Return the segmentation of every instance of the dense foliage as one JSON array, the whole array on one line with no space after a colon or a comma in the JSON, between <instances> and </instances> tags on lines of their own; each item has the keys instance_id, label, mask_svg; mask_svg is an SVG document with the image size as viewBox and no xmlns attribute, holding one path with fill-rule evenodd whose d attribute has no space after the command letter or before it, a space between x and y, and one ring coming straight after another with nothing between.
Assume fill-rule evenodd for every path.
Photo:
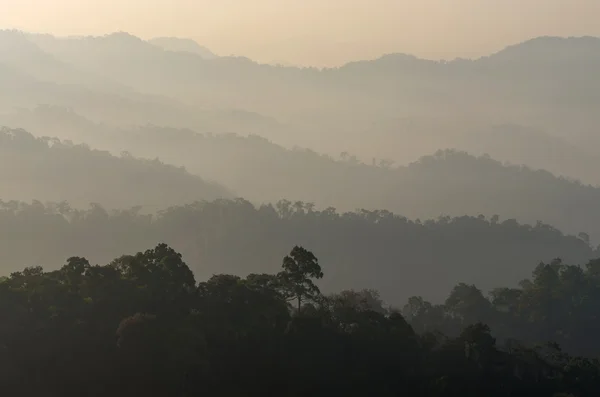
<instances>
[{"instance_id":1,"label":"dense foliage","mask_svg":"<svg viewBox=\"0 0 600 397\"><path fill-rule=\"evenodd\" d=\"M454 287L443 305L433 305L420 297L411 297L405 306L403 313L412 324L417 332L439 331L449 335L458 335L464 325L478 322L484 322L493 328L495 336L503 340L516 339L530 343L535 343L541 340L554 341L569 352L592 357L600 357L600 343L593 337L600 329L600 317L597 312L600 305L600 259L591 260L584 267L564 264L559 258L547 263L540 263L534 270L531 278L523 280L518 287L503 287L492 290L487 298L476 286L461 283Z\"/></svg>"},{"instance_id":2,"label":"dense foliage","mask_svg":"<svg viewBox=\"0 0 600 397\"><path fill-rule=\"evenodd\" d=\"M105 263L120 253L141 250L160 241L165 241L191 261L196 276L202 278L221 273L244 275L255 272L273 272L278 261L294 243L311 247L316 255L329 264L327 275L318 283L325 291L335 291L345 288L377 288L387 302L400 307L411 295L420 295L435 302L441 302L452 287L461 282L476 285L486 291L503 286L514 286L529 275L532 264L560 257L567 263L583 264L598 255L582 237L567 236L546 224L524 225L512 220L501 220L497 217L446 217L425 221L413 221L387 211L362 211L339 213L332 209L318 210L308 203L282 201L274 205L255 206L241 199L197 203L167 209L156 216L140 213L139 208L110 212L96 204L87 210L75 210L65 203L54 204L6 202L0 204L0 250L2 254L4 271L17 270L23 266L42 265L51 269L57 268L67 256L74 254L87 257L92 263Z\"/></svg>"},{"instance_id":3,"label":"dense foliage","mask_svg":"<svg viewBox=\"0 0 600 397\"><path fill-rule=\"evenodd\" d=\"M353 396L580 397L597 395L600 388L600 316L600 246L600 189L569 178L597 183L599 81L592 72L600 66L600 40L593 38L538 38L477 60L429 61L401 54L324 69L264 65L242 57L219 57L193 42L167 38L147 42L123 32L100 37L64 38L0 30L0 123L32 130L0 128L0 199L0 221L0 275L0 329L0 390L8 396ZM491 147L494 158L528 166L506 165L483 154ZM229 188L246 198L234 200Z\"/></svg>"},{"instance_id":4,"label":"dense foliage","mask_svg":"<svg viewBox=\"0 0 600 397\"><path fill-rule=\"evenodd\" d=\"M39 267L30 267L0 280L0 387L11 396L228 396L330 396L334 395L421 396L595 396L600 385L600 365L596 359L573 358L551 343L530 349L515 343L499 346L485 324L468 324L456 338L446 338L436 333L417 334L399 313L385 309L374 291L346 291L324 297L311 282L323 274L317 258L303 247L294 247L277 274L252 274L244 278L220 273L198 284L181 255L163 243L153 249L120 257L105 266L91 266L85 258L71 256L60 270L45 272ZM310 285L311 292L296 310L287 302Z\"/></svg>"}]
</instances>

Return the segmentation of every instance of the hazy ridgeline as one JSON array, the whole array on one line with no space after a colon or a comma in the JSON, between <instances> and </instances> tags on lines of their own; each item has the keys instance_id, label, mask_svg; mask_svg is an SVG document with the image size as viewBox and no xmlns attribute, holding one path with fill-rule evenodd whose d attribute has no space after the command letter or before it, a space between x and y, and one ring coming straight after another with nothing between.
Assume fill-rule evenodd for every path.
<instances>
[{"instance_id":1,"label":"hazy ridgeline","mask_svg":"<svg viewBox=\"0 0 600 397\"><path fill-rule=\"evenodd\" d=\"M0 197L21 200L63 201L67 200L77 207L87 206L91 203L100 203L110 208L127 208L140 205L147 211L155 211L164 207L192 201L202 198L210 199L232 197L228 190L214 183L208 183L197 176L191 175L182 168L164 164L157 160L144 160L125 155L118 158L106 152L91 149L84 145L76 145L49 138L36 138L22 130L0 129Z\"/></svg>"},{"instance_id":2,"label":"hazy ridgeline","mask_svg":"<svg viewBox=\"0 0 600 397\"><path fill-rule=\"evenodd\" d=\"M276 202L282 199L312 203L318 208L334 207L342 211L385 209L413 219L429 219L443 216L484 215L489 218L496 216L534 225L539 222L548 223L569 234L579 236L595 245L600 237L600 189L522 166L504 165L488 157L476 157L458 151L442 151L406 166L393 166L379 159L369 165L358 162L352 155L344 154L338 160L303 149L288 150L257 136L245 137L234 135L202 135L189 131L148 126L140 129L110 130L97 126L94 130L86 129L89 139L97 147L116 145L148 158L155 158L161 153L161 160L171 164L184 165L186 170L164 164L160 161L139 159L128 153L112 154L51 139L37 139L24 131L3 130L0 134L2 142L0 162L3 182L0 192L4 199L55 201L66 200L77 208L86 208L89 203L98 203L110 209L120 209L141 205L143 213L154 212L172 205L183 205L194 201L221 198L243 197L257 205ZM201 178L223 184L209 183Z\"/></svg>"},{"instance_id":3,"label":"hazy ridgeline","mask_svg":"<svg viewBox=\"0 0 600 397\"><path fill-rule=\"evenodd\" d=\"M158 242L166 242L183 254L197 277L206 278L217 273L243 274L273 272L280 266L280 258L291 245L300 244L311 248L328 270L321 284L325 291L333 292L348 288L372 288L380 291L383 300L398 307L410 296L417 294L438 303L446 298L451 288L459 282L473 283L487 292L500 286L514 286L529 275L533 266L541 261L549 262L559 257L569 264L584 264L599 254L579 238L567 236L547 225L522 225L513 220L488 219L468 216L415 222L387 211L362 211L341 214L332 209L318 211L308 204L283 201L274 206L255 207L244 200L221 200L166 209L157 216L140 214L138 209L108 212L96 204L87 210L74 210L65 203L54 204L6 202L2 204L0 249L5 274L26 266L41 265L55 270L71 255L85 256L93 263L106 263L121 253L143 249Z\"/></svg>"},{"instance_id":4,"label":"hazy ridgeline","mask_svg":"<svg viewBox=\"0 0 600 397\"><path fill-rule=\"evenodd\" d=\"M211 56L199 46L185 40L163 39L147 42L122 32L101 37L66 38L2 31L0 37L0 113L12 114L16 107L33 108L40 104L65 106L92 121L115 127L151 124L176 128L189 128L201 133L255 133L287 147L296 145L336 156L346 151L369 163L373 157L405 164L437 149L456 148L479 154L486 152L499 160L541 168L596 184L600 180L589 170L598 166L597 153L600 146L597 135L600 85L594 75L600 64L600 39L588 37L566 39L545 37L528 41L477 60L429 61L402 54L391 54L375 60L355 62L333 69L282 67L258 64L245 58ZM17 118L11 127L26 127ZM495 128L504 125L514 126L509 130ZM574 157L574 163L564 160Z\"/></svg>"},{"instance_id":5,"label":"hazy ridgeline","mask_svg":"<svg viewBox=\"0 0 600 397\"><path fill-rule=\"evenodd\" d=\"M598 38L538 38L481 59L434 62L397 54L332 69L315 69L261 65L245 58L219 57L193 42L166 37L148 42L124 33L98 37L66 38L7 31L0 32L0 122L32 131L2 130L0 196L5 200L67 202L79 209L93 205L118 210L140 206L143 214L197 201L242 197L257 207L284 199L309 203L318 209L390 211L416 221L410 232L392 231L379 243L390 249L403 240L412 241L424 226L418 219L440 219L437 225L445 225L451 217L482 216L488 219L514 219L535 235L550 225L577 237L559 237L573 245L566 248L537 240L533 247L515 238L511 250L532 250L523 265L560 256L581 264L591 257L600 232L600 189L584 183L598 183L595 129L598 120L599 88L591 70L600 63L600 46ZM459 271L445 264L439 245L465 236L442 234L400 261L402 266L436 266L456 275L451 281L494 279L485 272ZM68 246L54 255L32 253L37 260L58 263L77 247ZM243 251L244 242L210 258L210 266L228 266L227 252ZM122 238L116 248L93 253L106 258L131 249ZM511 259L484 254L476 243L483 256L472 261L487 261L489 269ZM527 272L506 273L506 283L515 283ZM504 247L491 237L485 248L501 251ZM377 255L379 247L360 250L362 256ZM471 155L459 149L492 153L492 157ZM344 240L336 250L329 248L333 257L349 242ZM276 244L262 251L280 255ZM531 166L506 165L493 158ZM178 240L164 233L152 238ZM236 259L239 272L249 268ZM266 233L281 238L281 233L266 229ZM448 288L440 288L435 295L441 297ZM378 242L364 230L367 241ZM156 230L157 221L146 226Z\"/></svg>"},{"instance_id":6,"label":"hazy ridgeline","mask_svg":"<svg viewBox=\"0 0 600 397\"><path fill-rule=\"evenodd\" d=\"M9 392L18 387L24 395L195 395L218 389L214 395L315 395L532 396L592 396L600 387L598 340L600 208L600 78L600 39L540 37L476 60L430 61L399 53L325 69L265 65L242 57L220 57L194 41L165 37L146 41L126 33L70 38L0 30L0 126L0 191L0 388Z\"/></svg>"}]
</instances>

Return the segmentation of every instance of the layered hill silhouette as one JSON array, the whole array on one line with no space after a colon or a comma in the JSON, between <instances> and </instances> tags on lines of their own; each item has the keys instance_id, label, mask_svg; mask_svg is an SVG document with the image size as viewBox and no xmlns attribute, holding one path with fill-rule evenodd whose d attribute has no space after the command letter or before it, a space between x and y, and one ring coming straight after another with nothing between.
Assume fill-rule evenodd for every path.
<instances>
[{"instance_id":1,"label":"layered hill silhouette","mask_svg":"<svg viewBox=\"0 0 600 397\"><path fill-rule=\"evenodd\" d=\"M95 72L140 89L178 96L184 93L191 94L199 88L206 94L212 88L224 89L235 86L238 95L245 95L248 89L262 98L273 89L279 90L300 89L298 83L307 88L306 93L321 93L329 89L335 90L334 94L346 94L353 92L362 96L372 95L391 101L409 98L415 103L424 100L429 105L454 99L477 100L483 99L501 102L509 91L518 90L519 95L513 95L517 103L555 101L561 105L590 106L598 102L598 83L590 78L594 68L600 65L600 39L590 37L565 39L548 37L531 40L477 60L430 61L403 54L391 54L372 61L353 62L339 68L318 70L260 65L246 58L228 57L207 60L194 51L168 51L126 33L116 33L107 36L63 39L32 35L26 37L44 51L63 61L82 69ZM182 43L173 39L159 39L159 42ZM295 95L288 95L285 101L293 101Z\"/></svg>"},{"instance_id":2,"label":"layered hill silhouette","mask_svg":"<svg viewBox=\"0 0 600 397\"><path fill-rule=\"evenodd\" d=\"M37 138L23 130L14 130L3 128L0 132L0 197L6 200L36 200L60 202L66 200L79 207L87 206L91 203L100 203L108 208L125 208L140 206L153 212L168 206L182 204L199 200L231 197L231 193L225 188L215 183L206 182L198 176L191 175L182 168L164 164L158 160L145 160L136 158L126 153L119 157L114 156L107 152L94 150L84 145L77 145L50 138Z\"/></svg>"},{"instance_id":3,"label":"layered hill silhouette","mask_svg":"<svg viewBox=\"0 0 600 397\"><path fill-rule=\"evenodd\" d=\"M552 135L538 129L509 124L505 124L491 127L467 134L461 142L456 144L456 147L478 155L488 154L492 157L514 164L525 164L535 169L544 169L556 175L578 179L585 183L591 184L595 186L600 185L600 177L596 171L600 164L600 153L592 147L587 149L574 144L563 137Z\"/></svg>"},{"instance_id":4,"label":"layered hill silhouette","mask_svg":"<svg viewBox=\"0 0 600 397\"><path fill-rule=\"evenodd\" d=\"M154 44L124 33L98 37L68 38L4 32L0 61L0 123L30 130L3 130L0 152L2 187L5 257L16 268L36 264L58 267L67 255L80 254L99 264L165 240L186 256L200 278L223 273L274 272L291 245L307 245L329 268L322 287L330 291L354 287L379 289L386 300L397 305L414 293L440 301L457 282L475 283L485 290L515 283L528 276L536 263L560 257L568 263L583 264L598 253L593 249L600 235L600 189L586 183L596 184L598 111L598 38L538 38L478 60L427 61L399 53L326 70L262 65L242 57L204 58L191 42ZM89 211L79 211L64 205L23 204L15 200L65 201L77 209L96 201ZM135 210L111 213L104 208L127 208L138 205L152 210L153 217ZM249 201L210 201L234 193ZM40 248L23 257L24 244Z\"/></svg>"},{"instance_id":5,"label":"layered hill silhouette","mask_svg":"<svg viewBox=\"0 0 600 397\"><path fill-rule=\"evenodd\" d=\"M403 54L390 54L375 60L353 62L338 68L325 69L286 67L259 64L243 57L207 57L199 53L201 46L192 41L173 38L145 41L126 33L117 33L99 37L62 38L3 30L0 37L0 112L7 113L18 107L32 108L40 104L66 106L94 121L121 127L148 123L209 133L257 134L288 147L296 145L337 156L342 151L348 151L367 161L373 157L386 158L402 163L414 161L421 155L446 148L472 149L469 140L474 133L486 140L486 132L493 126L509 124L540 132L551 139L558 138L577 150L558 151L562 159L582 151L585 156L600 149L596 125L600 124L600 86L594 74L600 65L600 39L591 37L571 38L542 37L509 47L495 54L475 60L430 61ZM588 172L579 174L570 166L547 158L545 163L529 162L491 151L491 155L503 161L521 162L594 183ZM479 146L510 145L514 137L495 134L490 143L480 142Z\"/></svg>"},{"instance_id":6,"label":"layered hill silhouette","mask_svg":"<svg viewBox=\"0 0 600 397\"><path fill-rule=\"evenodd\" d=\"M173 37L159 37L149 40L149 42L165 50L179 52L184 52L193 53L198 55L205 59L214 59L219 57L207 48L198 44L196 41L189 39L184 39Z\"/></svg>"},{"instance_id":7,"label":"layered hill silhouette","mask_svg":"<svg viewBox=\"0 0 600 397\"><path fill-rule=\"evenodd\" d=\"M108 263L117 252L138 249L156 241L166 242L183 254L198 279L208 278L215 274L234 274L242 276L252 273L272 273L280 270L282 257L297 243L309 248L318 256L326 276L320 285L326 293L352 288L371 288L379 290L383 299L394 306L401 307L409 296L420 295L435 302L442 302L458 282L474 283L485 292L497 287L516 286L518 282L527 277L540 261L548 262L557 257L570 264L584 264L597 255L582 239L565 235L548 225L523 226L513 220L479 217L442 218L425 221L413 221L387 211L363 211L340 213L331 208L320 212L307 203L282 201L274 205L254 206L243 199L196 203L168 209L153 217L132 210L109 213L98 205L83 211L71 209L65 202L59 205L11 202L0 204L0 248L3 274L32 265L43 265L47 270L56 269L73 255L84 256L92 263Z\"/></svg>"},{"instance_id":8,"label":"layered hill silhouette","mask_svg":"<svg viewBox=\"0 0 600 397\"><path fill-rule=\"evenodd\" d=\"M4 124L30 129L36 136L47 135L67 138L119 154L123 149L143 158L159 158L170 164L186 167L192 173L221 182L254 203L271 202L280 198L313 202L322 209L332 205L343 210L385 208L416 218L483 213L533 223L545 221L569 233L585 232L597 237L598 188L586 185L600 182L593 171L598 165L599 84L595 76L600 57L599 38L537 38L477 60L429 61L402 54L388 55L376 60L355 62L331 70L262 65L240 56L206 59L192 51L171 51L123 32L100 37L65 38L4 31L0 59L0 119ZM420 156L446 148L458 148L424 158ZM488 153L494 158L469 156L461 150L481 154ZM498 161L529 165L509 167ZM295 145L313 150L291 149ZM410 165L394 167L391 162Z\"/></svg>"},{"instance_id":9,"label":"layered hill silhouette","mask_svg":"<svg viewBox=\"0 0 600 397\"><path fill-rule=\"evenodd\" d=\"M258 136L245 137L233 134L216 135L200 134L190 130L147 126L125 129L114 129L91 122L75 113L53 108L42 108L21 118L36 135L57 135L61 138L89 144L117 155L124 149L141 158L159 158L166 163L185 167L189 172L221 183L255 204L275 202L281 199L298 200L314 203L319 208L335 207L343 211L359 209L386 209L414 219L436 218L441 215L459 216L483 214L487 216L498 215L505 219L513 219L534 225L539 221L548 223L568 233L589 235L595 245L600 237L600 188L585 184L573 179L558 177L547 171L498 161L486 155L475 156L459 150L440 151L405 166L398 166L381 159L374 159L369 163L362 162L350 153L343 153L336 158L301 148L287 149ZM592 170L595 163L590 159L588 164ZM45 127L51 125L60 126L53 129Z\"/></svg>"},{"instance_id":10,"label":"layered hill silhouette","mask_svg":"<svg viewBox=\"0 0 600 397\"><path fill-rule=\"evenodd\" d=\"M72 41L86 43L85 39L60 39L47 35L33 35L12 31L0 31L0 114L13 112L16 108L31 109L41 105L62 106L73 109L94 121L107 122L113 125L125 125L153 123L184 128L193 128L205 131L225 132L232 131L255 132L266 129L284 128L273 119L240 109L230 108L223 109L193 106L182 102L176 98L157 94L145 89L137 90L128 82L124 83L108 75L101 70L93 70L61 58L62 48L70 49ZM127 47L127 43L121 43L123 35L108 43L108 52L117 54L135 50ZM140 41L150 52L155 51L159 54L172 53L149 43ZM55 53L43 50L44 45L54 47ZM196 54L186 54L195 58Z\"/></svg>"}]
</instances>

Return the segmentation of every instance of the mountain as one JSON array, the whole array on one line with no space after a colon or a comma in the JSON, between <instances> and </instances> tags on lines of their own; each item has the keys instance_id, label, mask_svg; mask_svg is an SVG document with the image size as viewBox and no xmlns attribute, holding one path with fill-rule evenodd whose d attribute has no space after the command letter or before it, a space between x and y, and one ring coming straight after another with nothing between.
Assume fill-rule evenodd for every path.
<instances>
[{"instance_id":1,"label":"mountain","mask_svg":"<svg viewBox=\"0 0 600 397\"><path fill-rule=\"evenodd\" d=\"M253 203L275 202L281 199L300 200L313 203L319 208L335 207L345 211L361 208L370 209L384 208L412 218L428 219L444 214L454 216L483 214L489 216L496 214L506 219L514 218L521 222L534 224L542 220L570 234L588 233L595 244L600 238L600 188L584 184L571 178L560 177L542 169L500 162L484 154L475 156L460 150L445 150L422 158L405 166L396 166L384 159L375 159L365 164L348 152L336 158L301 148L287 149L257 135L246 137L234 134L201 134L189 129L169 128L151 125L117 129L94 123L72 112L54 108L41 108L12 119L12 125L24 125L36 135L54 135L117 153L123 150L144 158L158 157L169 164L182 165L190 172L222 183ZM591 174L600 162L591 155L587 157L566 145L553 146L553 142L561 141L506 126L494 130L496 135L479 141L473 136L471 147L489 148L480 142L488 143L499 153L530 154L534 162L547 163L560 153L570 153L579 158L564 158L564 167L579 164ZM522 152L510 149L509 142L517 144L528 141ZM497 138L504 135L513 141Z\"/></svg>"},{"instance_id":2,"label":"mountain","mask_svg":"<svg viewBox=\"0 0 600 397\"><path fill-rule=\"evenodd\" d=\"M234 274L242 277L251 273L275 273L280 270L282 257L295 245L305 246L317 256L325 274L319 286L327 293L348 289L371 288L379 290L383 299L394 307L401 307L409 296L420 295L435 302L443 301L457 283L474 283L485 292L497 287L514 286L529 275L537 263L560 257L568 264L585 264L598 253L583 241L544 224L532 226L519 224L515 220L479 217L440 218L436 220L414 221L387 211L358 211L338 214L333 208L320 211L305 203L281 201L275 205L254 206L243 199L196 203L160 211L156 217L150 217L133 210L108 213L100 206L78 211L64 204L0 202L0 249L3 259L3 274L30 265L42 265L49 270L58 268L72 255L84 256L92 263L107 263L120 252L133 252L158 241L165 242L184 255L197 279L208 279L214 274Z\"/></svg>"},{"instance_id":3,"label":"mountain","mask_svg":"<svg viewBox=\"0 0 600 397\"><path fill-rule=\"evenodd\" d=\"M392 167L379 159L368 165L359 162L349 154L337 160L306 149L287 150L259 137L219 136L200 136L190 131L178 131L147 127L122 135L131 137L131 143L123 145L146 156L158 152L166 161L184 165L192 172L201 172L213 179L221 181L245 197L256 202L270 202L283 198L313 202L320 208L331 206L345 210L385 208L415 218L429 218L444 214L455 216L470 214L498 215L534 224L539 221L547 222L569 233L587 232L595 242L600 238L600 188L583 184L575 180L555 176L549 172L518 165L504 164L487 156L476 157L460 151L441 151L432 156L426 156L407 166Z\"/></svg>"},{"instance_id":4,"label":"mountain","mask_svg":"<svg viewBox=\"0 0 600 397\"><path fill-rule=\"evenodd\" d=\"M229 57L207 60L193 51L164 51L162 46L157 46L126 33L116 33L100 37L54 38L50 36L26 35L28 39L53 56L78 68L108 76L124 84L130 84L150 92L200 99L202 95L192 93L202 85L205 93L213 88L230 92L210 92L230 101L238 101L252 90L259 104L264 96L292 88L295 95L302 93L314 95L330 92L341 99L347 94L404 102L409 97L414 104L449 104L456 108L458 98L472 105L483 98L492 104L505 103L510 90L517 90L518 96L512 96L520 103L534 102L545 105L581 105L583 100L589 106L595 105L599 99L597 91L598 86L591 74L600 63L600 39L587 37L563 39L559 38L539 38L511 47L490 56L475 60L430 61L403 54L391 54L372 61L353 62L339 68L318 70L304 68L261 65L245 58ZM199 47L196 42L162 37L155 42L191 49ZM547 93L554 93L556 97L548 97ZM286 102L294 98L289 95Z\"/></svg>"},{"instance_id":5,"label":"mountain","mask_svg":"<svg viewBox=\"0 0 600 397\"><path fill-rule=\"evenodd\" d=\"M165 50L177 52L187 52L196 54L205 59L214 59L219 57L207 48L200 45L195 40L170 37L160 37L149 40L150 43L159 47Z\"/></svg>"},{"instance_id":6,"label":"mountain","mask_svg":"<svg viewBox=\"0 0 600 397\"><path fill-rule=\"evenodd\" d=\"M91 203L101 203L109 208L116 208L140 206L146 210L155 211L160 208L201 200L231 197L231 192L219 185L205 181L199 177L189 174L182 168L166 165L157 159L151 160L138 159L126 153L119 157L114 156L107 152L93 150L84 145L77 145L50 138L37 138L23 130L14 130L3 128L0 132L0 195L3 199L28 200L35 199L58 202L66 200L79 207L86 206Z\"/></svg>"},{"instance_id":7,"label":"mountain","mask_svg":"<svg viewBox=\"0 0 600 397\"><path fill-rule=\"evenodd\" d=\"M597 38L537 39L477 60L431 61L397 53L328 70L263 65L241 57L206 59L193 52L168 50L123 32L100 37L64 38L7 33L0 60L0 122L16 127L26 127L33 135L20 130L3 130L0 152L0 199L67 201L79 208L93 201L109 208L145 207L149 213L181 204L151 218L127 211L111 216L97 204L78 218L71 212L59 220L53 206L8 203L18 234L9 234L8 245L43 240L51 255L31 255L29 264L50 257L53 266L80 247L83 254L100 263L122 253L139 250L162 240L170 242L196 264L196 272L272 271L292 244L305 244L331 266L331 278L324 280L324 288L378 287L393 303L422 290L418 287L434 275L430 296L439 299L458 281L473 282L485 289L517 282L529 274L532 264L558 255L570 263L583 263L597 253L592 248L600 237L600 188L592 186L600 141L598 130ZM51 224L65 232L51 237L42 227L29 230L31 211L53 216ZM224 185L246 200L202 202L232 195ZM84 222L102 218L102 232Z\"/></svg>"},{"instance_id":8,"label":"mountain","mask_svg":"<svg viewBox=\"0 0 600 397\"><path fill-rule=\"evenodd\" d=\"M579 179L584 183L588 183L596 186L600 185L600 178L595 170L600 166L600 154L592 148L581 147L570 142L563 137L552 135L542 130L511 124L503 124L481 129L477 131L466 134L462 140L456 143L454 147L479 155L488 154L493 158L514 164L526 164L535 169L544 169L560 176Z\"/></svg>"},{"instance_id":9,"label":"mountain","mask_svg":"<svg viewBox=\"0 0 600 397\"><path fill-rule=\"evenodd\" d=\"M207 132L221 132L238 131L248 133L269 130L283 131L285 127L271 118L239 109L201 108L184 103L175 98L135 90L126 83L121 83L103 73L101 69L93 71L58 58L65 48L79 45L86 47L86 39L60 39L47 35L31 35L14 31L0 31L0 114L12 113L16 108L22 111L40 106L57 106L69 108L94 121L117 125L126 125L152 123L183 128L192 128ZM116 38L108 39L110 51L131 51L140 44L133 36L118 34ZM146 50L164 52L151 44L145 43ZM45 51L42 47L52 47L56 54Z\"/></svg>"},{"instance_id":10,"label":"mountain","mask_svg":"<svg viewBox=\"0 0 600 397\"><path fill-rule=\"evenodd\" d=\"M130 130L132 126L156 125L209 134L235 133L240 136L259 135L285 148L302 147L337 158L341 152L346 152L369 164L374 157L408 165L424 154L450 148L481 154L487 153L501 161L550 170L554 174L597 185L600 181L594 173L600 144L596 126L600 124L600 87L594 73L599 67L599 38L538 38L476 60L431 61L404 54L390 54L375 60L354 62L339 68L321 69L262 65L242 57L222 57L208 60L193 52L169 51L126 33L117 33L99 37L64 38L7 32L4 40L15 45L6 45L1 69L0 83L11 88L0 92L0 116L6 125L28 127L27 119L38 105L65 107L93 122L114 130ZM65 76L72 70L128 88L120 90L109 85L97 90L92 83L63 84L40 72L55 67ZM35 62L13 56L20 47L36 55ZM169 162L195 167L193 163L173 154ZM133 152L152 153L152 149L126 147ZM59 127L52 123L47 129L58 130L50 135L59 135ZM285 189L274 186L272 192L285 193ZM330 194L325 202L331 202L336 195ZM513 140L523 146L511 148ZM356 202L369 205L366 198ZM19 70L18 79L10 77ZM48 135L36 129L35 134ZM31 43L21 46L24 39ZM95 143L87 138L83 142Z\"/></svg>"},{"instance_id":11,"label":"mountain","mask_svg":"<svg viewBox=\"0 0 600 397\"><path fill-rule=\"evenodd\" d=\"M509 47L495 54L475 60L430 61L403 54L389 54L375 60L352 62L339 68L323 69L263 65L241 57L222 57L207 59L197 53L196 44L176 39L159 39L175 46L189 47L190 51L170 51L126 33L117 33L99 37L61 38L28 34L26 38L55 59L76 69L128 87L137 92L176 99L195 108L210 109L236 109L261 114L288 126L284 133L267 126L260 134L287 146L299 145L331 153L333 140L346 139L347 148L365 159L378 155L376 147L362 149L374 124L384 123L388 129L402 135L405 119L440 119L443 131L427 129L425 138L413 137L412 141L419 149L430 135L444 135L444 140L457 143L465 129L471 129L476 125L518 124L528 128L537 128L580 147L600 149L600 144L594 126L600 124L600 115L595 111L600 105L600 86L594 74L600 65L600 39L591 37L571 38L538 38ZM400 155L393 160L404 162L416 159ZM395 146L407 143L398 137L392 142ZM455 144L428 148L429 152ZM247 133L230 128L228 132Z\"/></svg>"},{"instance_id":12,"label":"mountain","mask_svg":"<svg viewBox=\"0 0 600 397\"><path fill-rule=\"evenodd\" d=\"M507 88L516 89L526 96L519 100L548 101L548 97L540 95L561 88L567 93L586 89L586 100L599 99L581 83L585 81L595 84L590 75L598 64L598 39L590 38L567 39L551 38L532 40L493 55L472 61L458 60L447 62L423 60L406 54L391 54L372 61L352 62L340 68L317 70L261 65L243 58L225 57L209 62L192 51L164 51L160 48L126 33L117 33L102 37L73 39L57 39L59 44L32 38L46 51L67 62L92 70L101 71L121 81L129 80L150 83L155 82L148 89L174 93L185 82L192 85L201 84L207 87L229 87L233 77L240 93L256 87L256 83L269 90L276 89L275 81L284 88L302 89L297 84L300 80L313 95L333 89L339 94L352 92L356 96L358 87L362 95L378 96L391 100L399 100L409 94L419 101L445 102L455 97L459 86L466 90L459 94L471 102L481 97L481 84L494 91L485 93L488 99L508 93ZM155 62L145 64L146 69L134 77L133 68L150 59ZM174 87L155 86L160 73L162 80L166 79ZM555 78L548 87L539 86L538 82L551 76ZM562 96L553 100L572 101L578 98ZM160 39L159 42L180 43L177 39ZM177 73L163 74L167 69ZM179 95L192 94L179 90ZM99 63L100 59L115 63ZM550 60L542 54L552 54ZM587 72L583 74L568 71ZM513 81L506 81L509 76Z\"/></svg>"},{"instance_id":13,"label":"mountain","mask_svg":"<svg viewBox=\"0 0 600 397\"><path fill-rule=\"evenodd\" d=\"M495 63L519 64L524 68L528 66L538 66L543 65L551 67L564 67L565 64L576 64L583 61L596 63L600 61L600 38L591 36L577 37L568 37L544 36L528 40L524 42L506 47L506 48L488 57L484 57L483 60L493 61ZM559 59L563 65L554 63L558 60Z\"/></svg>"},{"instance_id":14,"label":"mountain","mask_svg":"<svg viewBox=\"0 0 600 397\"><path fill-rule=\"evenodd\" d=\"M36 44L30 38L27 34L16 31L0 30L0 62L12 67L36 80L51 83L69 85L80 85L97 90L126 93L132 91L124 84L117 83L113 80L85 70L80 69L58 59L53 55L44 51Z\"/></svg>"}]
</instances>

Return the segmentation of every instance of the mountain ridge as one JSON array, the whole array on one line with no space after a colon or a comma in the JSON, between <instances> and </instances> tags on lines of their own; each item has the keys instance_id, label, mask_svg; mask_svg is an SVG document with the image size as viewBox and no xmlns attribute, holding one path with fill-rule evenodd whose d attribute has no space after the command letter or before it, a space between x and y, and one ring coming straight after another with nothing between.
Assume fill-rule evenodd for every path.
<instances>
[{"instance_id":1,"label":"mountain ridge","mask_svg":"<svg viewBox=\"0 0 600 397\"><path fill-rule=\"evenodd\" d=\"M485 155L476 156L461 150L441 150L404 166L392 166L384 161L365 164L346 152L338 159L306 149L287 149L259 136L246 137L234 134L201 134L189 129L168 128L150 125L119 129L88 123L75 114L63 115L57 113L59 117L70 117L73 125L65 124L45 134L53 134L61 131L104 150L125 150L143 158L159 157L168 163L183 166L192 173L220 182L253 203L273 202L283 198L315 203L320 209L332 206L344 211L360 208L371 209L383 208L414 218L429 218L445 214L452 216L468 214L497 215L533 224L539 221L547 222L570 234L587 233L596 241L600 238L599 219L600 188L569 178L556 175L543 169L504 163ZM45 126L52 122L52 109L45 109L40 115L38 126L29 125L37 135L42 134Z\"/></svg>"},{"instance_id":2,"label":"mountain ridge","mask_svg":"<svg viewBox=\"0 0 600 397\"><path fill-rule=\"evenodd\" d=\"M78 206L84 206L90 203L101 203L109 208L117 208L138 206L153 209L178 205L203 199L231 198L233 194L226 188L216 183L207 181L198 176L188 173L184 168L163 163L156 157L152 160L135 157L125 151L118 157L107 152L93 149L84 144L75 145L71 142L47 137L36 137L24 130L0 127L0 196L10 199L25 200L35 199L58 202L67 200Z\"/></svg>"},{"instance_id":3,"label":"mountain ridge","mask_svg":"<svg viewBox=\"0 0 600 397\"><path fill-rule=\"evenodd\" d=\"M261 63L241 54L229 56L219 57L206 47L200 44L194 39L171 36L156 37L146 40L124 31L113 32L102 35L56 36L49 34L30 33L25 31L4 29L0 31L16 34L20 34L30 38L51 38L65 41L74 40L86 41L93 40L103 40L111 42L127 42L131 44L145 45L149 44L164 50L176 52L189 52L200 56L206 60L213 60L219 58L244 58L250 60L257 65L270 66L281 68L302 69L333 70L358 63L385 61L391 59L410 61L420 61L426 63L447 64L485 60L514 53L524 48L530 51L548 49L548 45L565 48L565 44L572 45L577 42L580 51L586 49L596 49L600 54L600 37L592 36L555 36L547 35L534 37L515 43L505 45L502 49L482 56L470 58L458 57L447 59L442 58L436 59L419 57L410 53L399 51L384 53L377 57L369 59L357 59L346 62L338 66L328 67L281 65L274 66L268 63Z\"/></svg>"},{"instance_id":4,"label":"mountain ridge","mask_svg":"<svg viewBox=\"0 0 600 397\"><path fill-rule=\"evenodd\" d=\"M170 37L158 37L148 40L148 42L160 47L165 50L194 53L205 59L215 59L219 57L216 54L207 48L201 45L195 40L186 38Z\"/></svg>"}]
</instances>

